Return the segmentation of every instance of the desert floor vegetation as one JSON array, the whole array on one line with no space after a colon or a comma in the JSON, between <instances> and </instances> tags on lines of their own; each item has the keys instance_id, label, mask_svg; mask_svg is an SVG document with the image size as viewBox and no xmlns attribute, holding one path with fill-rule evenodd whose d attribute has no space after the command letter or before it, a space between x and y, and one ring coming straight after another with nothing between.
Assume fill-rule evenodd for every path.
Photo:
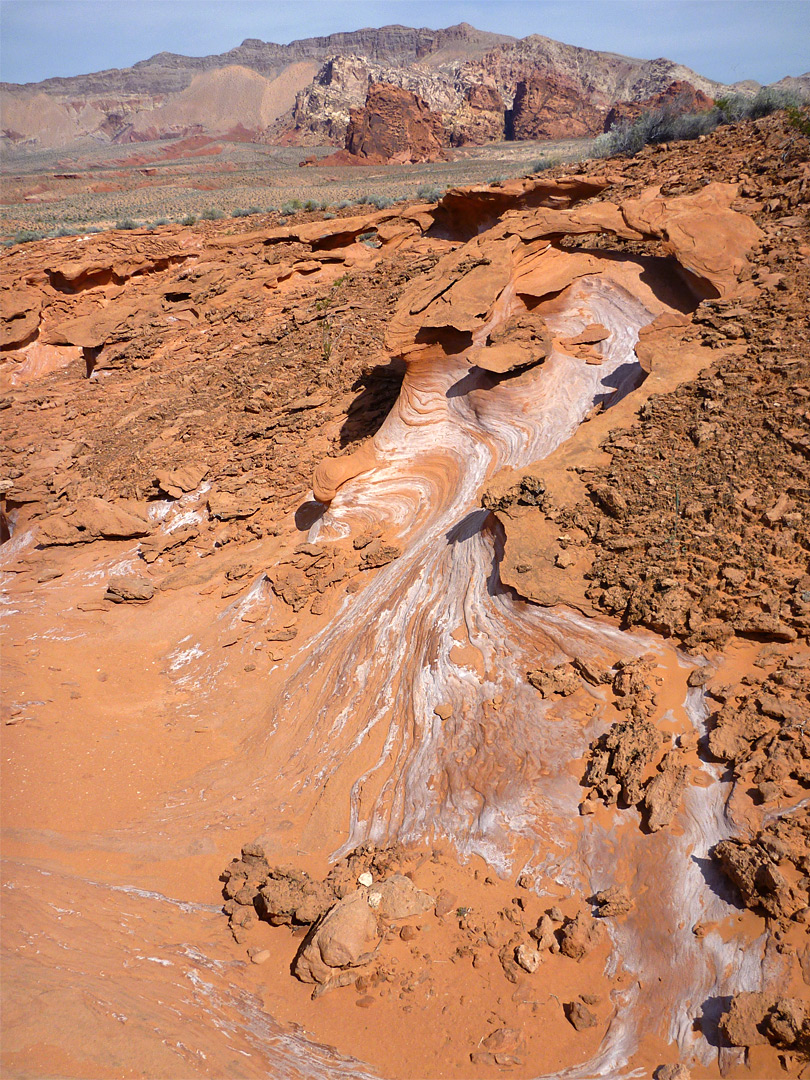
<instances>
[{"instance_id":1,"label":"desert floor vegetation","mask_svg":"<svg viewBox=\"0 0 810 1080\"><path fill-rule=\"evenodd\" d=\"M5 149L0 167L3 195L0 207L0 236L7 242L27 242L50 236L77 234L108 228L155 227L170 223L188 224L225 217L246 217L277 212L287 217L298 212L332 212L363 204L382 209L406 198L436 199L450 186L489 182L493 176L505 179L533 172L538 158L555 165L588 157L593 140L568 140L553 142L508 142L456 150L452 161L410 165L339 167L299 166L304 159L330 154L334 147L289 148L217 141L210 144L210 153L186 157L165 158L166 142L142 143L126 146L87 146L48 151Z\"/></svg>"}]
</instances>

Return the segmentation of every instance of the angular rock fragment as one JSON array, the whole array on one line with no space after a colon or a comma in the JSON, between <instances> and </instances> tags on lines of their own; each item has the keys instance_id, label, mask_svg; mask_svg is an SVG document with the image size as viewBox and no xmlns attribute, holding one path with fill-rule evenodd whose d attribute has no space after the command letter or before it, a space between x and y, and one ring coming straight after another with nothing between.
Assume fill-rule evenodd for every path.
<instances>
[{"instance_id":1,"label":"angular rock fragment","mask_svg":"<svg viewBox=\"0 0 810 1080\"><path fill-rule=\"evenodd\" d=\"M563 955L579 961L603 942L605 933L604 927L585 912L580 911L574 919L567 919L560 933L560 951Z\"/></svg>"},{"instance_id":2,"label":"angular rock fragment","mask_svg":"<svg viewBox=\"0 0 810 1080\"><path fill-rule=\"evenodd\" d=\"M530 974L534 973L540 965L542 958L540 951L536 948L524 942L519 945L515 951L515 958L520 967Z\"/></svg>"},{"instance_id":3,"label":"angular rock fragment","mask_svg":"<svg viewBox=\"0 0 810 1080\"><path fill-rule=\"evenodd\" d=\"M788 846L770 845L767 831L763 831L751 842L734 839L723 840L714 847L712 854L719 862L724 872L737 887L746 906L753 909L761 909L774 918L790 917L808 905L807 877L803 884L791 882L779 866L780 856L787 856L789 861L801 862L807 858L807 835L797 842L793 850Z\"/></svg>"},{"instance_id":4,"label":"angular rock fragment","mask_svg":"<svg viewBox=\"0 0 810 1080\"><path fill-rule=\"evenodd\" d=\"M610 805L616 804L620 793L628 805L636 805L643 796L643 780L646 769L659 751L660 741L657 728L647 719L634 719L614 724L608 733L593 744L583 783L591 787Z\"/></svg>"},{"instance_id":5,"label":"angular rock fragment","mask_svg":"<svg viewBox=\"0 0 810 1080\"><path fill-rule=\"evenodd\" d=\"M153 583L149 580L135 575L122 575L109 578L105 598L116 603L131 602L138 602L142 603L151 600L155 591Z\"/></svg>"},{"instance_id":6,"label":"angular rock fragment","mask_svg":"<svg viewBox=\"0 0 810 1080\"><path fill-rule=\"evenodd\" d=\"M567 697L581 689L582 682L580 677L570 664L562 664L552 668L546 667L527 671L527 679L540 693L543 698L560 697Z\"/></svg>"},{"instance_id":7,"label":"angular rock fragment","mask_svg":"<svg viewBox=\"0 0 810 1080\"><path fill-rule=\"evenodd\" d=\"M209 512L212 518L223 521L229 521L247 518L256 513L259 507L259 501L243 496L237 496L222 492L212 492L208 497L207 503Z\"/></svg>"},{"instance_id":8,"label":"angular rock fragment","mask_svg":"<svg viewBox=\"0 0 810 1080\"><path fill-rule=\"evenodd\" d=\"M691 1080L691 1072L686 1066L680 1063L659 1066L654 1073L654 1080Z\"/></svg>"},{"instance_id":9,"label":"angular rock fragment","mask_svg":"<svg viewBox=\"0 0 810 1080\"><path fill-rule=\"evenodd\" d=\"M377 914L386 920L394 921L422 914L434 907L436 902L430 894L416 887L410 878L400 874L395 874L385 880L375 884L374 890L380 898L377 907Z\"/></svg>"},{"instance_id":10,"label":"angular rock fragment","mask_svg":"<svg viewBox=\"0 0 810 1080\"><path fill-rule=\"evenodd\" d=\"M508 374L541 363L551 352L552 341L543 320L537 316L525 314L510 317L498 330L490 334L486 345L473 347L467 354L471 364L495 374Z\"/></svg>"},{"instance_id":11,"label":"angular rock fragment","mask_svg":"<svg viewBox=\"0 0 810 1080\"><path fill-rule=\"evenodd\" d=\"M339 901L313 926L301 946L294 963L294 974L303 982L329 984L340 980L340 976L348 969L360 967L372 959L380 943L380 936L376 916L369 906L365 893L357 892Z\"/></svg>"},{"instance_id":12,"label":"angular rock fragment","mask_svg":"<svg viewBox=\"0 0 810 1080\"><path fill-rule=\"evenodd\" d=\"M266 879L257 891L256 904L258 912L275 926L286 923L311 924L323 915L334 903L337 897L334 890L328 882L313 881L306 872L291 868L267 868Z\"/></svg>"},{"instance_id":13,"label":"angular rock fragment","mask_svg":"<svg viewBox=\"0 0 810 1080\"><path fill-rule=\"evenodd\" d=\"M682 756L678 751L672 750L665 757L659 768L659 772L646 783L644 793L643 808L647 816L647 827L653 832L657 831L671 823L680 808L690 772L689 767L682 763Z\"/></svg>"},{"instance_id":14,"label":"angular rock fragment","mask_svg":"<svg viewBox=\"0 0 810 1080\"><path fill-rule=\"evenodd\" d=\"M183 465L171 470L160 471L156 475L156 482L160 490L176 500L185 493L195 491L209 471L207 465Z\"/></svg>"},{"instance_id":15,"label":"angular rock fragment","mask_svg":"<svg viewBox=\"0 0 810 1080\"><path fill-rule=\"evenodd\" d=\"M769 993L753 992L742 992L735 995L731 1000L728 1011L721 1016L719 1026L732 1045L748 1047L767 1044L768 1040L764 1026L765 1017L775 1002L775 995Z\"/></svg>"},{"instance_id":16,"label":"angular rock fragment","mask_svg":"<svg viewBox=\"0 0 810 1080\"><path fill-rule=\"evenodd\" d=\"M615 885L597 893L595 897L597 908L596 916L604 918L618 917L627 913L633 908L635 903L626 885Z\"/></svg>"},{"instance_id":17,"label":"angular rock fragment","mask_svg":"<svg viewBox=\"0 0 810 1080\"><path fill-rule=\"evenodd\" d=\"M382 567L393 561L401 555L401 550L397 545L385 543L380 540L373 540L366 548L363 556L360 561L360 569L372 569Z\"/></svg>"},{"instance_id":18,"label":"angular rock fragment","mask_svg":"<svg viewBox=\"0 0 810 1080\"><path fill-rule=\"evenodd\" d=\"M40 522L40 543L44 546L69 545L103 539L117 540L142 537L150 534L151 526L147 521L122 507L96 497L88 497L77 500L74 511L68 516L48 517Z\"/></svg>"},{"instance_id":19,"label":"angular rock fragment","mask_svg":"<svg viewBox=\"0 0 810 1080\"><path fill-rule=\"evenodd\" d=\"M541 918L536 927L530 931L530 936L535 939L537 949L541 951L548 950L555 952L559 952L559 945L556 934L558 925L547 912Z\"/></svg>"},{"instance_id":20,"label":"angular rock fragment","mask_svg":"<svg viewBox=\"0 0 810 1080\"><path fill-rule=\"evenodd\" d=\"M564 1009L566 1017L571 1025L578 1031L586 1030L596 1025L598 1021L596 1016L586 1005L579 1001L564 1004Z\"/></svg>"}]
</instances>

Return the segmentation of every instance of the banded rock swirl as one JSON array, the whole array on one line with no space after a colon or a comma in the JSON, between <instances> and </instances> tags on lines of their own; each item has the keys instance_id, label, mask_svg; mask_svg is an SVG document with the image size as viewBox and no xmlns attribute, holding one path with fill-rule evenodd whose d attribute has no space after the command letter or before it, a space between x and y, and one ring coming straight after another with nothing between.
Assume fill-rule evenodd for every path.
<instances>
[{"instance_id":1,"label":"banded rock swirl","mask_svg":"<svg viewBox=\"0 0 810 1080\"><path fill-rule=\"evenodd\" d=\"M361 1033L350 1056L332 1027L318 1028L317 1009L341 1011L341 988L312 1003L299 1025L290 1024L288 994L310 993L289 978L295 947L247 973L210 893L194 884L248 841L258 840L270 863L306 867L316 876L357 851L427 851L459 867L454 907L467 919L460 879L510 900L519 882L528 906L609 892L631 898L618 918L603 919L604 948L585 961L576 992L603 986L598 1026L581 1040L542 1038L542 1025L513 1060L447 1047L431 1075L498 1075L580 1078L650 1075L645 1062L676 1059L706 1075L738 1075L742 1052L711 1037L712 1024L736 992L764 989L781 978L783 958L752 935L708 853L732 832L722 768L696 756L706 719L700 659L650 631L625 631L593 611L566 571L566 539L544 500L581 484L574 469L593 467L606 432L650 398L695 377L709 356L690 336L691 314L702 300L745 297L747 257L761 230L735 208L736 186L710 182L699 193L667 198L656 187L615 203L604 198L610 177L579 175L451 191L437 204L233 237L246 280L262 266L269 308L277 311L308 282L334 283L349 266L371 267L383 258L425 259L396 301L380 361L402 385L378 432L351 454L323 457L311 490L252 551L268 572L251 572L217 610L203 577L132 597L118 586L114 647L142 649L143 667L162 662L174 696L169 706L152 691L144 705L182 725L227 712L232 727L196 760L161 771L147 800L127 815L58 814L38 832L12 831L6 844L7 918L10 1066L46 1060L61 1075L362 1077L389 1074L391 1066L363 1064ZM60 590L142 571L144 552L214 515L218 504L200 476L150 503L147 538L103 539L83 547L19 512L4 550L12 573L42 539L72 560L46 600L24 591L14 600L23 632L56 640L75 663L80 614L65 607L59 635L42 627L59 612ZM638 777L675 776L664 799L638 811L586 798L581 782L590 749L623 715L610 688L635 671L633 722L652 725L654 747ZM40 348L89 349L102 372L106 338L73 332L84 311L45 308L39 332ZM236 667L256 658L255 630L287 626L269 639L285 643L258 684ZM315 594L310 566L361 563L346 590L338 573ZM435 963L434 1023L463 1024L441 996L443 974ZM265 253L298 244L291 264L267 279ZM539 968L533 993L509 999L512 1012L555 989ZM522 970L489 984L493 1002L526 983ZM159 271L167 295L188 269L167 259ZM256 980L279 960L263 1002ZM110 326L125 289L102 305ZM412 1042L422 1019L399 1017ZM202 266L216 248L183 252Z\"/></svg>"}]
</instances>

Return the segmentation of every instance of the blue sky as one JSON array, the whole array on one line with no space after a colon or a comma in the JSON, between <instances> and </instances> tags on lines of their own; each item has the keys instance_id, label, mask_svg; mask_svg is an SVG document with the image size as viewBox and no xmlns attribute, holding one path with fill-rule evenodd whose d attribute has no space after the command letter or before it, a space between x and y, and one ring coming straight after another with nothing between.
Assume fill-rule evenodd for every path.
<instances>
[{"instance_id":1,"label":"blue sky","mask_svg":"<svg viewBox=\"0 0 810 1080\"><path fill-rule=\"evenodd\" d=\"M283 43L299 38L396 23L437 28L465 21L477 27L521 37L535 32L572 44L646 58L663 56L682 63L711 78L726 82L750 78L765 83L810 70L810 0L539 0L286 0L37 0L1 0L0 5L0 78L15 83L128 66L163 50L197 56L226 51L248 37Z\"/></svg>"}]
</instances>

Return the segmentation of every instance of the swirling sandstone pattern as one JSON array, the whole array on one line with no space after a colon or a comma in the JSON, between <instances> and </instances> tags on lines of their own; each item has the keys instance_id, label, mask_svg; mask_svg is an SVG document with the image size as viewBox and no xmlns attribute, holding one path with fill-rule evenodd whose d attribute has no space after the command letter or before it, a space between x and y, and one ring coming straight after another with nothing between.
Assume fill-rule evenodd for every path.
<instances>
[{"instance_id":1,"label":"swirling sandstone pattern","mask_svg":"<svg viewBox=\"0 0 810 1080\"><path fill-rule=\"evenodd\" d=\"M611 928L610 974L623 967L633 978L615 991L608 1029L589 1060L544 1075L573 1078L622 1076L643 1035L651 1030L707 1065L716 1053L693 1024L707 1000L732 995L761 963L736 932L695 934L693 926L721 921L731 910L701 871L711 847L729 834L723 804L726 787L693 753L705 717L700 689L689 676L695 665L664 640L583 616L572 601L529 604L500 575L506 537L496 514L500 495L561 456L590 427L595 407L610 415L644 399L652 386L675 385L701 361L667 359L698 300L744 296L747 255L760 230L731 206L735 190L710 183L697 196L667 197L654 187L631 201L598 200L610 179L577 176L450 192L438 207L293 226L181 253L208 269L202 283L216 283L215 255L237 246L243 274L260 279L269 309L311 274L332 282L346 265L372 265L379 251L440 253L437 263L407 284L388 323L385 356L406 368L397 401L376 435L352 454L325 457L315 470L312 499L299 509L299 546L245 589L236 584L247 572L230 565L222 595L237 598L207 626L184 615L190 633L166 658L194 710L214 701L228 675L221 650L240 646L226 635L263 602L276 640L291 644L249 708L236 756L210 759L188 787L154 812L148 840L129 822L92 841L102 848L132 845L147 863L162 845L186 858L191 835L202 844L235 829L264 830L281 847L287 831L303 853L343 854L363 843L445 841L463 858L482 857L501 874L520 877L541 892L554 885L586 896L629 884L636 904ZM212 912L187 904L182 921L167 898L147 890L126 890L126 926L118 927L118 895L93 901L94 883L60 877L60 888L73 899L65 930L43 903L34 869L16 875L45 959L27 958L23 989L32 973L63 993L52 971L63 961L78 992L91 993L103 973L119 1015L154 1017L149 994L156 986L174 1014L193 1031L199 1013L215 1021L182 1057L190 1073L227 1072L234 1053L245 1056L244 1075L368 1076L367 1069L279 1028L236 986L221 944L177 946L176 941L205 941ZM578 670L644 671L647 695L636 694L639 706L691 779L667 826L645 836L632 815L579 814L581 770L570 767L604 731L610 714L605 696L579 680L573 694L541 697L525 672L570 664ZM119 306L114 299L81 316L33 298L18 305L22 341L39 333L51 347L90 350L101 363L123 327L145 317L144 305ZM338 597L323 581L327 619L308 634L281 623L315 592L305 571L333 551L364 550L369 538L389 548L363 564L375 572ZM162 540L200 520L193 485L195 478L165 473L158 483L179 499L151 524ZM210 517L236 521L252 516L251 492L207 495ZM50 268L78 288L105 271L91 262ZM154 962L160 970L148 987L118 973L122 958L129 967ZM297 251L293 261L268 266L265 256L286 244ZM84 906L93 910L98 936L75 922ZM209 587L196 566L178 571L186 581ZM570 247L575 237L599 237L604 246ZM27 920L17 914L12 933L23 944ZM375 231L381 248L369 250L358 238ZM81 952L62 959L64 941L80 942ZM523 484L521 499L538 499L542 488ZM167 1065L161 1049L149 1063L156 1075ZM24 529L11 540L17 558L26 543ZM87 556L75 575L99 572ZM192 1006L176 982L193 987ZM178 586L166 576L162 598Z\"/></svg>"}]
</instances>

